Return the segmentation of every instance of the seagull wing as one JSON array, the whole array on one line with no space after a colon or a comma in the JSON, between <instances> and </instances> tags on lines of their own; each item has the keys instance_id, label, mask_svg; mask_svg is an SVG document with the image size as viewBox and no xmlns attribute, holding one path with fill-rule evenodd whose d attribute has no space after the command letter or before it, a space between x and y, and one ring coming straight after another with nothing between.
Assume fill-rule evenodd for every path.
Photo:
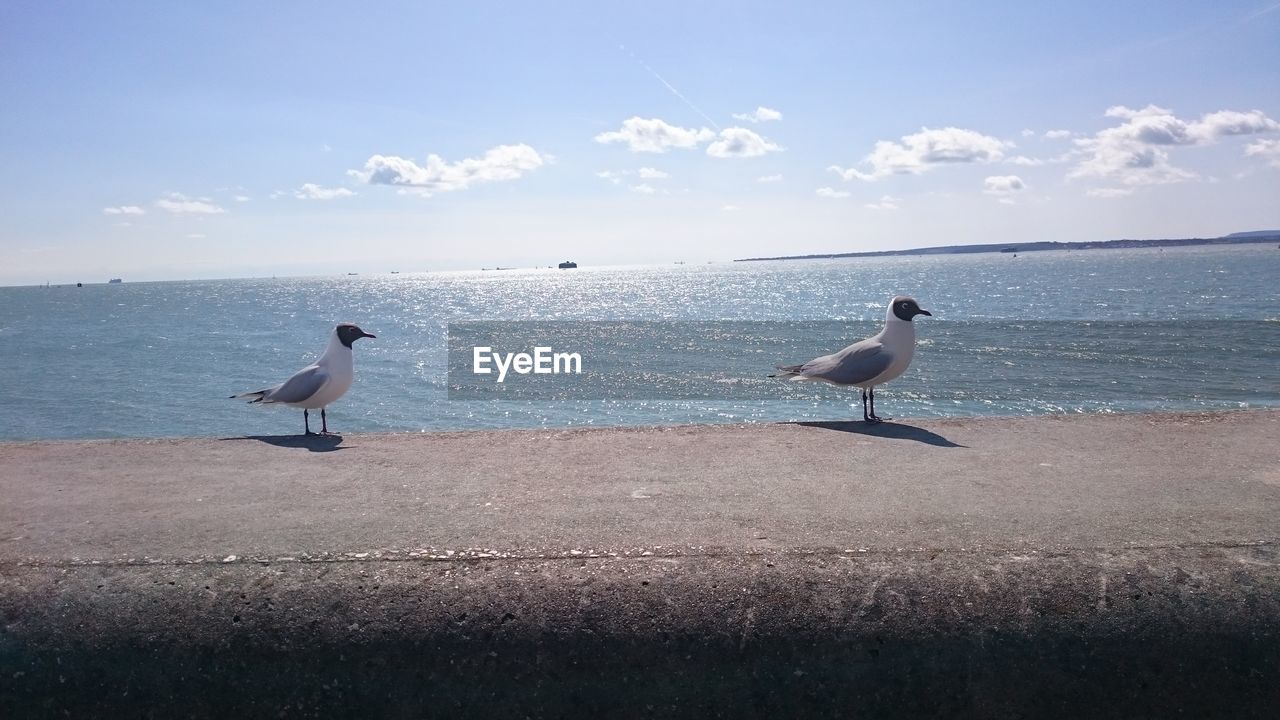
<instances>
[{"instance_id":1,"label":"seagull wing","mask_svg":"<svg viewBox=\"0 0 1280 720\"><path fill-rule=\"evenodd\" d=\"M893 361L893 356L879 340L867 339L854 344L836 353L814 359L802 365L796 379L820 380L843 385L849 385L865 382L884 372Z\"/></svg>"},{"instance_id":2,"label":"seagull wing","mask_svg":"<svg viewBox=\"0 0 1280 720\"><path fill-rule=\"evenodd\" d=\"M329 382L330 376L324 369L317 365L311 365L299 371L279 386L268 393L263 397L263 403L300 403L315 395Z\"/></svg>"}]
</instances>

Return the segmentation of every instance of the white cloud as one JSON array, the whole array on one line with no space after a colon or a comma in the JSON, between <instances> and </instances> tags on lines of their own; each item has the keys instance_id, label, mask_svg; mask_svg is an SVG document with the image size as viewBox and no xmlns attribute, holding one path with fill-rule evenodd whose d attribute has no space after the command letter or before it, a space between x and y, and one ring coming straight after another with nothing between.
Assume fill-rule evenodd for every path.
<instances>
[{"instance_id":1,"label":"white cloud","mask_svg":"<svg viewBox=\"0 0 1280 720\"><path fill-rule=\"evenodd\" d=\"M758 106L752 113L737 114L733 114L732 117L739 120L756 123L782 120L782 113L776 110L762 106Z\"/></svg>"},{"instance_id":2,"label":"white cloud","mask_svg":"<svg viewBox=\"0 0 1280 720\"><path fill-rule=\"evenodd\" d=\"M1078 157L1084 158L1068 173L1068 178L1099 178L1131 186L1166 184L1195 179L1197 174L1171 164L1168 147L1208 145L1223 137L1279 131L1280 124L1258 111L1241 112L1226 110L1205 114L1199 120L1189 122L1175 116L1170 110L1150 104L1144 108L1136 110L1123 106L1113 106L1106 111L1106 116L1124 121L1119 125L1101 130L1092 137L1074 139Z\"/></svg>"},{"instance_id":3,"label":"white cloud","mask_svg":"<svg viewBox=\"0 0 1280 720\"><path fill-rule=\"evenodd\" d=\"M730 212L742 210L740 206L732 204L727 204L721 207L722 211Z\"/></svg>"},{"instance_id":4,"label":"white cloud","mask_svg":"<svg viewBox=\"0 0 1280 720\"><path fill-rule=\"evenodd\" d=\"M1134 188L1093 188L1086 191L1086 195L1090 197L1107 198L1114 198L1123 197L1132 194Z\"/></svg>"},{"instance_id":5,"label":"white cloud","mask_svg":"<svg viewBox=\"0 0 1280 720\"><path fill-rule=\"evenodd\" d=\"M673 148L693 148L705 143L710 143L706 151L708 155L719 158L740 157L755 157L783 149L749 129L738 127L725 128L717 133L706 128L690 129L671 125L660 119L633 117L624 122L620 130L598 134L594 139L598 144L625 143L632 152L664 153Z\"/></svg>"},{"instance_id":6,"label":"white cloud","mask_svg":"<svg viewBox=\"0 0 1280 720\"><path fill-rule=\"evenodd\" d=\"M1206 143L1221 137L1280 131L1280 122L1273 120L1257 109L1250 112L1220 111L1204 115L1201 120L1191 125L1190 131L1193 136L1201 137Z\"/></svg>"},{"instance_id":7,"label":"white cloud","mask_svg":"<svg viewBox=\"0 0 1280 720\"><path fill-rule=\"evenodd\" d=\"M479 183L514 180L546 163L547 159L527 144L497 146L489 150L480 158L468 158L451 164L435 154L428 155L425 165L420 166L411 160L395 156L375 155L369 158L362 170L349 170L348 174L366 183L399 186L413 189L419 194L429 197L433 193L463 190Z\"/></svg>"},{"instance_id":8,"label":"white cloud","mask_svg":"<svg viewBox=\"0 0 1280 720\"><path fill-rule=\"evenodd\" d=\"M312 183L306 183L293 192L294 197L305 200L329 200L353 196L356 193L346 188L325 188Z\"/></svg>"},{"instance_id":9,"label":"white cloud","mask_svg":"<svg viewBox=\"0 0 1280 720\"><path fill-rule=\"evenodd\" d=\"M644 194L652 194L656 193L656 189L647 184L640 184L629 187L632 192Z\"/></svg>"},{"instance_id":10,"label":"white cloud","mask_svg":"<svg viewBox=\"0 0 1280 720\"><path fill-rule=\"evenodd\" d=\"M1025 190L1026 186L1023 180L1019 177L1015 175L1008 175L1006 176L990 176L984 179L984 192L990 194L1001 195L1005 195L1018 192Z\"/></svg>"},{"instance_id":11,"label":"white cloud","mask_svg":"<svg viewBox=\"0 0 1280 720\"><path fill-rule=\"evenodd\" d=\"M842 168L834 165L829 168L846 180L855 179L873 181L894 174L921 174L939 165L945 164L1000 161L1003 157L1004 150L1013 144L971 130L949 127L933 130L926 128L917 133L903 137L901 143L890 141L879 141L863 161L872 167L869 173L853 168Z\"/></svg>"},{"instance_id":12,"label":"white cloud","mask_svg":"<svg viewBox=\"0 0 1280 720\"><path fill-rule=\"evenodd\" d=\"M191 239L204 239L208 236L202 233L191 233L186 235L186 238Z\"/></svg>"},{"instance_id":13,"label":"white cloud","mask_svg":"<svg viewBox=\"0 0 1280 720\"><path fill-rule=\"evenodd\" d=\"M763 176L757 178L757 183L771 183L780 182L784 177L780 174L773 175Z\"/></svg>"},{"instance_id":14,"label":"white cloud","mask_svg":"<svg viewBox=\"0 0 1280 720\"><path fill-rule=\"evenodd\" d=\"M1071 137L1072 132L1067 130L1049 130L1044 133L1044 137L1047 139L1062 139Z\"/></svg>"},{"instance_id":15,"label":"white cloud","mask_svg":"<svg viewBox=\"0 0 1280 720\"><path fill-rule=\"evenodd\" d=\"M1008 175L1004 176L990 176L984 179L984 193L994 196L1003 204L1014 204L1014 196L1027 188L1024 181L1016 175Z\"/></svg>"},{"instance_id":16,"label":"white cloud","mask_svg":"<svg viewBox=\"0 0 1280 720\"><path fill-rule=\"evenodd\" d=\"M638 177L643 180L658 180L667 179L671 176L663 171L648 167L643 167L637 170L605 171L596 172L596 176L606 180L613 184L618 185L622 184L624 178L633 177ZM646 184L631 187L631 189L638 192L647 192L651 193L655 190ZM637 188L648 188L646 190Z\"/></svg>"},{"instance_id":17,"label":"white cloud","mask_svg":"<svg viewBox=\"0 0 1280 720\"><path fill-rule=\"evenodd\" d=\"M1280 140L1264 139L1250 144L1246 147L1245 156L1255 156L1265 159L1271 166L1280 167Z\"/></svg>"},{"instance_id":18,"label":"white cloud","mask_svg":"<svg viewBox=\"0 0 1280 720\"><path fill-rule=\"evenodd\" d=\"M102 210L103 214L112 215L141 215L145 214L145 210L138 206L118 206L116 207L107 207Z\"/></svg>"},{"instance_id":19,"label":"white cloud","mask_svg":"<svg viewBox=\"0 0 1280 720\"><path fill-rule=\"evenodd\" d=\"M236 195L233 199L237 202L248 202L251 198L247 196L243 195Z\"/></svg>"},{"instance_id":20,"label":"white cloud","mask_svg":"<svg viewBox=\"0 0 1280 720\"><path fill-rule=\"evenodd\" d=\"M1024 129L1020 132L1022 137L1031 137L1035 135L1035 131L1030 129Z\"/></svg>"},{"instance_id":21,"label":"white cloud","mask_svg":"<svg viewBox=\"0 0 1280 720\"><path fill-rule=\"evenodd\" d=\"M170 193L165 197L153 203L158 207L171 213L180 214L216 214L225 213L224 209L214 204L211 198L189 198L180 193Z\"/></svg>"},{"instance_id":22,"label":"white cloud","mask_svg":"<svg viewBox=\"0 0 1280 720\"><path fill-rule=\"evenodd\" d=\"M620 142L625 143L632 152L664 153L673 148L691 148L715 138L715 133L708 128L689 129L671 125L658 118L644 119L637 116L624 121L620 130L601 133L595 136L594 141L603 144Z\"/></svg>"},{"instance_id":23,"label":"white cloud","mask_svg":"<svg viewBox=\"0 0 1280 720\"><path fill-rule=\"evenodd\" d=\"M834 199L850 197L851 193L846 191L840 191L830 187L822 187L815 191L816 195L820 197Z\"/></svg>"},{"instance_id":24,"label":"white cloud","mask_svg":"<svg viewBox=\"0 0 1280 720\"><path fill-rule=\"evenodd\" d=\"M767 140L749 129L737 127L730 127L720 131L718 139L711 143L707 148L707 154L713 157L721 158L740 157L756 157L782 150L779 146Z\"/></svg>"},{"instance_id":25,"label":"white cloud","mask_svg":"<svg viewBox=\"0 0 1280 720\"><path fill-rule=\"evenodd\" d=\"M1014 165L1025 166L1039 166L1044 164L1043 160L1020 155L1006 159L1008 160L1006 162Z\"/></svg>"},{"instance_id":26,"label":"white cloud","mask_svg":"<svg viewBox=\"0 0 1280 720\"><path fill-rule=\"evenodd\" d=\"M869 203L864 206L874 210L886 210L891 211L899 209L899 205L900 199L889 195L885 195L876 203Z\"/></svg>"}]
</instances>

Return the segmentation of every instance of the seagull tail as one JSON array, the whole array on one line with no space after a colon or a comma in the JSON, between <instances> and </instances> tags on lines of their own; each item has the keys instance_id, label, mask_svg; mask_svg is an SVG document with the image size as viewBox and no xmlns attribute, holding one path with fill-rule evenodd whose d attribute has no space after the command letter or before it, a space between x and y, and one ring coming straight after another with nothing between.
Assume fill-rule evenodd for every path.
<instances>
[{"instance_id":1,"label":"seagull tail","mask_svg":"<svg viewBox=\"0 0 1280 720\"><path fill-rule=\"evenodd\" d=\"M782 379L786 380L794 378L800 375L803 365L795 365L787 366L779 365L775 368L780 372L771 374L767 377Z\"/></svg>"},{"instance_id":2,"label":"seagull tail","mask_svg":"<svg viewBox=\"0 0 1280 720\"><path fill-rule=\"evenodd\" d=\"M253 398L247 402L251 403L260 403L264 401L265 396L276 388L268 388L262 390L243 393L231 396L230 399Z\"/></svg>"}]
</instances>

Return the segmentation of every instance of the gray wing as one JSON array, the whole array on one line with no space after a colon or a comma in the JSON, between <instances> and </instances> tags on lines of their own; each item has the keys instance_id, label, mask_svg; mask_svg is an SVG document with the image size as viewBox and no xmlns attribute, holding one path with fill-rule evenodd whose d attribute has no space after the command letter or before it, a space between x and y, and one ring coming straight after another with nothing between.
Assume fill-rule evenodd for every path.
<instances>
[{"instance_id":1,"label":"gray wing","mask_svg":"<svg viewBox=\"0 0 1280 720\"><path fill-rule=\"evenodd\" d=\"M867 381L884 372L892 363L893 357L880 342L869 339L854 344L836 353L814 359L803 365L799 373L801 378L827 381L835 384L850 385Z\"/></svg>"},{"instance_id":2,"label":"gray wing","mask_svg":"<svg viewBox=\"0 0 1280 720\"><path fill-rule=\"evenodd\" d=\"M299 371L279 386L273 389L262 398L264 403L296 403L303 402L317 393L329 380L329 374L317 365L311 365Z\"/></svg>"}]
</instances>

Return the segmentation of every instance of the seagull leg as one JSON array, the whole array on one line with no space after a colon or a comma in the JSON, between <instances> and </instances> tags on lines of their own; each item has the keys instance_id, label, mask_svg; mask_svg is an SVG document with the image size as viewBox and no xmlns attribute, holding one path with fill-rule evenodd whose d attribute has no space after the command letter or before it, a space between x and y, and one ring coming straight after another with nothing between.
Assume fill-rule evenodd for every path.
<instances>
[{"instance_id":1,"label":"seagull leg","mask_svg":"<svg viewBox=\"0 0 1280 720\"><path fill-rule=\"evenodd\" d=\"M316 434L309 430L309 415L308 410L304 408L304 426L305 432L304 434L309 436Z\"/></svg>"},{"instance_id":2,"label":"seagull leg","mask_svg":"<svg viewBox=\"0 0 1280 720\"><path fill-rule=\"evenodd\" d=\"M864 421L868 423L872 423L871 417L868 413L868 409L867 405L868 401L868 393L866 388L861 388L864 417Z\"/></svg>"},{"instance_id":3,"label":"seagull leg","mask_svg":"<svg viewBox=\"0 0 1280 720\"><path fill-rule=\"evenodd\" d=\"M327 429L326 409L321 407L322 429L321 434L326 435L330 433Z\"/></svg>"},{"instance_id":4,"label":"seagull leg","mask_svg":"<svg viewBox=\"0 0 1280 720\"><path fill-rule=\"evenodd\" d=\"M872 387L869 392L870 400L870 409L869 422L876 423L882 422L883 418L878 417L875 412L874 403L874 387Z\"/></svg>"}]
</instances>

